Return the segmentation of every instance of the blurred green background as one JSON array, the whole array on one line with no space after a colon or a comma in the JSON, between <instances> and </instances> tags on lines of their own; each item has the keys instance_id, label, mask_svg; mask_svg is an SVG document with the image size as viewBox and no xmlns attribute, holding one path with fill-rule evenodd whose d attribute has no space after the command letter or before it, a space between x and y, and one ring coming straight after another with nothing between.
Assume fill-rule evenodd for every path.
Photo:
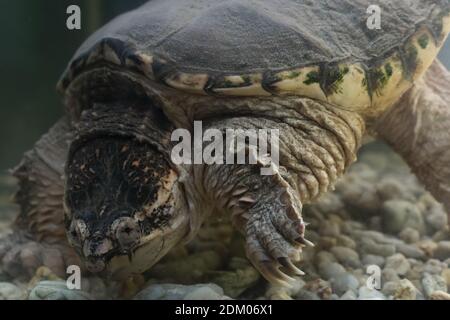
<instances>
[{"instance_id":1,"label":"blurred green background","mask_svg":"<svg viewBox=\"0 0 450 320\"><path fill-rule=\"evenodd\" d=\"M87 36L100 26L118 14L142 4L146 0L30 0L16 0L12 1L0 0L1 41L0 64L0 175L19 161L24 151L28 150L39 137L61 116L63 109L58 95L55 91L55 85L64 68L76 49ZM80 5L82 12L82 31L69 31L66 27L66 8L72 4ZM450 40L441 53L441 59L450 69Z\"/></svg>"}]
</instances>

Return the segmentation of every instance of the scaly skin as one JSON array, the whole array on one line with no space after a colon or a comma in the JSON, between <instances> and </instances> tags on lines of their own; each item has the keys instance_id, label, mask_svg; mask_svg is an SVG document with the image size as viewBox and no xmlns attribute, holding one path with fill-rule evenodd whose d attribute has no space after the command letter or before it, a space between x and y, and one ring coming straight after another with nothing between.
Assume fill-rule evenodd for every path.
<instances>
[{"instance_id":1,"label":"scaly skin","mask_svg":"<svg viewBox=\"0 0 450 320\"><path fill-rule=\"evenodd\" d=\"M13 173L18 180L20 189L16 195L16 202L21 206L21 211L13 225L14 233L9 237L0 241L0 260L6 272L13 276L33 276L37 268L44 265L52 269L57 275L63 277L66 273L66 267L73 264L80 265L80 261L71 247L67 244L63 221L63 210L62 199L64 190L63 185L63 171L69 143L72 138L70 125L67 119L63 118L45 135L38 141L32 150L26 153L23 160Z\"/></svg>"},{"instance_id":2,"label":"scaly skin","mask_svg":"<svg viewBox=\"0 0 450 320\"><path fill-rule=\"evenodd\" d=\"M365 127L361 117L354 113L345 111L307 99L297 98L278 118L250 117L238 117L206 122L206 127L224 130L228 128L235 129L280 129L280 167L276 169L276 175L262 176L257 165L216 165L194 166L194 177L203 181L204 185L203 191L217 207L232 215L234 225L246 236L246 248L248 257L265 278L273 283L287 285L291 279L288 275L301 275L302 273L293 263L300 259L301 248L306 245L313 245L304 237L305 225L301 213L303 204L311 202L323 193L330 189L345 170L355 159ZM265 109L265 105L258 105L257 108Z\"/></svg>"},{"instance_id":3,"label":"scaly skin","mask_svg":"<svg viewBox=\"0 0 450 320\"><path fill-rule=\"evenodd\" d=\"M450 82L450 73L439 61L435 61L424 77L418 81L410 91L390 110L379 119L375 126L376 133L396 150L405 160L419 179L438 201L444 204L448 213L450 214Z\"/></svg>"}]
</instances>

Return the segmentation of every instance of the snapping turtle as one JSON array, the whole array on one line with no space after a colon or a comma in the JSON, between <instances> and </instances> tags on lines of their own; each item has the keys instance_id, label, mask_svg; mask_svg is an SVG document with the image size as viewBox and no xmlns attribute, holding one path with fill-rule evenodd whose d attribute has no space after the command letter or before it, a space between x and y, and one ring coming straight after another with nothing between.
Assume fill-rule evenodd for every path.
<instances>
[{"instance_id":1,"label":"snapping turtle","mask_svg":"<svg viewBox=\"0 0 450 320\"><path fill-rule=\"evenodd\" d=\"M37 266L44 264L62 274L66 265L79 263L80 256L89 271L121 277L146 271L178 243L192 239L206 218L213 214L232 214L233 225L245 235L247 256L264 277L271 282L286 285L291 275L303 273L295 265L304 246L313 245L304 236L306 224L301 215L302 205L313 201L330 189L353 161L365 132L382 137L402 155L426 187L450 209L450 110L448 106L450 76L436 61L425 78L420 78L432 64L450 29L450 2L446 0L376 0L381 10L381 29L369 29L366 24L368 7L373 1L291 0L154 0L133 11L120 16L90 37L75 54L59 84L68 113L31 150L14 172L20 183L17 200L22 210L15 224L16 231L3 247L5 269L13 274L22 270L32 273ZM215 129L223 136L228 129L279 129L279 165L272 163L273 175L261 175L260 169L268 162L257 154L256 164L177 164L172 161L172 133L176 128L192 131L194 121L202 121L203 129ZM250 157L251 149L248 144L246 151Z\"/></svg>"}]
</instances>

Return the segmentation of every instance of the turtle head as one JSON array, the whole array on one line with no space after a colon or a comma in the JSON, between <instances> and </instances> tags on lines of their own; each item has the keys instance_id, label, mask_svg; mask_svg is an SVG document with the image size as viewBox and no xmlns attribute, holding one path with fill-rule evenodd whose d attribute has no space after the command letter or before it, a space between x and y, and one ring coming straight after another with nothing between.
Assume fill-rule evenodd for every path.
<instances>
[{"instance_id":1,"label":"turtle head","mask_svg":"<svg viewBox=\"0 0 450 320\"><path fill-rule=\"evenodd\" d=\"M65 211L65 225L69 242L76 250L85 263L87 269L91 272L114 278L121 278L144 272L161 259L170 249L181 241L189 231L189 216L184 208L177 172L173 168L164 154L148 142L140 141L132 136L126 137L122 135L106 135L102 132L89 130L89 135L81 134L72 144L66 168ZM97 122L101 129L103 124Z\"/></svg>"}]
</instances>

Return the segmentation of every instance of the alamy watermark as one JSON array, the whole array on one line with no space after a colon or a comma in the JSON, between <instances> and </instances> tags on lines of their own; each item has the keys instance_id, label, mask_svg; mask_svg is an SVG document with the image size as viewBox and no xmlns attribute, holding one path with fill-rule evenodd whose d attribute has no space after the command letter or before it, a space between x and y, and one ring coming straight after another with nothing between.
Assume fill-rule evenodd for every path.
<instances>
[{"instance_id":1,"label":"alamy watermark","mask_svg":"<svg viewBox=\"0 0 450 320\"><path fill-rule=\"evenodd\" d=\"M215 129L208 129L203 132L203 126L201 121L194 121L193 138L190 131L186 129L177 129L172 133L171 142L178 142L173 148L171 154L171 159L176 165L187 164L227 165L230 164L242 164L261 165L261 175L274 175L277 171L279 164L279 129L227 129L223 130Z\"/></svg>"},{"instance_id":2,"label":"alamy watermark","mask_svg":"<svg viewBox=\"0 0 450 320\"><path fill-rule=\"evenodd\" d=\"M377 265L369 265L368 267L367 265L366 273L370 275L367 279L366 284L366 286L370 289L375 290L373 289L380 290L381 288L381 275L382 277L381 268Z\"/></svg>"},{"instance_id":3,"label":"alamy watermark","mask_svg":"<svg viewBox=\"0 0 450 320\"><path fill-rule=\"evenodd\" d=\"M366 25L369 30L377 30L381 29L381 8L377 5L370 5L367 9L366 13L370 16L367 18Z\"/></svg>"},{"instance_id":4,"label":"alamy watermark","mask_svg":"<svg viewBox=\"0 0 450 320\"><path fill-rule=\"evenodd\" d=\"M75 265L70 265L69 267L68 265L66 272L68 276L66 282L66 287L70 290L81 290L81 269L79 266Z\"/></svg>"},{"instance_id":5,"label":"alamy watermark","mask_svg":"<svg viewBox=\"0 0 450 320\"><path fill-rule=\"evenodd\" d=\"M66 13L69 15L66 21L66 26L68 30L81 30L81 10L79 6L77 5L71 5L67 7Z\"/></svg>"}]
</instances>

